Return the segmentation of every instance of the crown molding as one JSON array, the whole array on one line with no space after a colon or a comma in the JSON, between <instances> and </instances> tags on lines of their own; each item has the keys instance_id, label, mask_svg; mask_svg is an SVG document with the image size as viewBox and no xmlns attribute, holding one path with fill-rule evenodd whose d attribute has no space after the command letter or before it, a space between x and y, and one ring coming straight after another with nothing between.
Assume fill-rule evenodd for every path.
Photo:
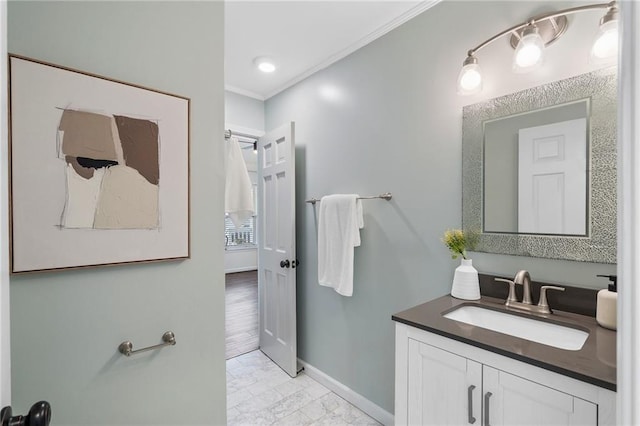
<instances>
[{"instance_id":1,"label":"crown molding","mask_svg":"<svg viewBox=\"0 0 640 426\"><path fill-rule=\"evenodd\" d=\"M329 66L384 35L442 1L443 0L425 0L388 23L342 50L330 56L322 62L300 74L266 95L262 97L262 100L266 100L307 78L313 74Z\"/></svg>"},{"instance_id":2,"label":"crown molding","mask_svg":"<svg viewBox=\"0 0 640 426\"><path fill-rule=\"evenodd\" d=\"M240 88L235 86L229 85L225 85L225 91L227 91L258 100L263 101L266 99L264 96L258 93Z\"/></svg>"}]
</instances>

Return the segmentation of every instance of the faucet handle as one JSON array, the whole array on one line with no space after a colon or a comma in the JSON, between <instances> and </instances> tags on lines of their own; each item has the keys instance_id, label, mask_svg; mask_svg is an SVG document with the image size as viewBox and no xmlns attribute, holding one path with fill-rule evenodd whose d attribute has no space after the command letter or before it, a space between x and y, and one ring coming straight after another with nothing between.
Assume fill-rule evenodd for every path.
<instances>
[{"instance_id":1,"label":"faucet handle","mask_svg":"<svg viewBox=\"0 0 640 426\"><path fill-rule=\"evenodd\" d=\"M542 286L540 292L540 297L538 305L538 307L543 308L540 310L544 313L551 313L551 310L548 304L547 297L547 290L550 290L565 291L565 287L551 286Z\"/></svg>"},{"instance_id":2,"label":"faucet handle","mask_svg":"<svg viewBox=\"0 0 640 426\"><path fill-rule=\"evenodd\" d=\"M494 278L494 281L503 282L509 284L509 294L506 302L507 304L511 302L517 302L517 298L515 292L515 282L507 279L499 278Z\"/></svg>"}]
</instances>

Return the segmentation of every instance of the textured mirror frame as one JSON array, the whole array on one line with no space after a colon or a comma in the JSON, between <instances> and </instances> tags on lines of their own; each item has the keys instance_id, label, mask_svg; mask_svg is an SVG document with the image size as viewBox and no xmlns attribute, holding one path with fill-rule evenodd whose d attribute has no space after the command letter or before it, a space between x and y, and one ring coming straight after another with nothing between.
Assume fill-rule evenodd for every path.
<instances>
[{"instance_id":1,"label":"textured mirror frame","mask_svg":"<svg viewBox=\"0 0 640 426\"><path fill-rule=\"evenodd\" d=\"M616 165L617 157L616 139L617 135L617 68L609 68L558 81L468 106L463 108L462 150L463 196L463 230L481 233L475 251L502 254L603 263L616 263L617 205L616 191L617 187ZM483 123L488 120L536 110L589 97L591 106L588 168L589 208L588 236L541 235L529 234L487 233L481 232L483 220Z\"/></svg>"}]
</instances>

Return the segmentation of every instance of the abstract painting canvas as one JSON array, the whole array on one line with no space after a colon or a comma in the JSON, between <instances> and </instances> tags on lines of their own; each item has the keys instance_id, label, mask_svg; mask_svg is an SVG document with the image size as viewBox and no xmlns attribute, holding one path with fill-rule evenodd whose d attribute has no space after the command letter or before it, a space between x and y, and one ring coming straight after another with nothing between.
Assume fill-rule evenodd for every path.
<instances>
[{"instance_id":1,"label":"abstract painting canvas","mask_svg":"<svg viewBox=\"0 0 640 426\"><path fill-rule=\"evenodd\" d=\"M53 270L112 264L187 258L189 254L189 99L19 56L10 55L11 175L11 269L13 273Z\"/></svg>"}]
</instances>

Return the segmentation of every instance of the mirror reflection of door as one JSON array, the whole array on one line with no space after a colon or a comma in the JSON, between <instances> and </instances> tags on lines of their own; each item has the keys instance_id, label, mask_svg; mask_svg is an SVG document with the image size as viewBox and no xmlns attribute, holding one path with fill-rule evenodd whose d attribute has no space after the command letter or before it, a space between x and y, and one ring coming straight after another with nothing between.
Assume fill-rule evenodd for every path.
<instances>
[{"instance_id":1,"label":"mirror reflection of door","mask_svg":"<svg viewBox=\"0 0 640 426\"><path fill-rule=\"evenodd\" d=\"M518 198L518 233L525 233L579 235L586 235L586 151L586 118L581 118L552 124L521 129L519 131Z\"/></svg>"},{"instance_id":2,"label":"mirror reflection of door","mask_svg":"<svg viewBox=\"0 0 640 426\"><path fill-rule=\"evenodd\" d=\"M489 120L483 122L483 219L482 230L489 233L565 235L587 235L589 195L587 167L589 155L589 133L588 128L590 108L589 98ZM574 121L573 130L565 130L554 127ZM530 138L529 142L521 141L521 131Z\"/></svg>"}]
</instances>

